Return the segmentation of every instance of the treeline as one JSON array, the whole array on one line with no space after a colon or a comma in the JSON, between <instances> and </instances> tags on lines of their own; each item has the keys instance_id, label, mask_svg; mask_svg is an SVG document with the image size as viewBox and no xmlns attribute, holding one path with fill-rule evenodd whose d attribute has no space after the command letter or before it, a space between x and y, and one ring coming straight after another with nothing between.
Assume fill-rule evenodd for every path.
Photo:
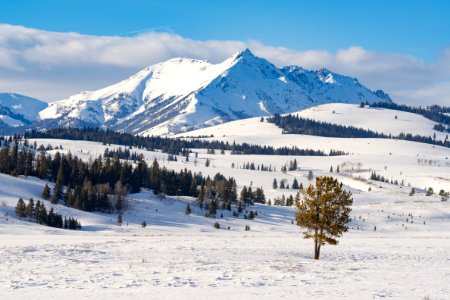
<instances>
[{"instance_id":1,"label":"treeline","mask_svg":"<svg viewBox=\"0 0 450 300\"><path fill-rule=\"evenodd\" d=\"M427 137L416 135L400 133L398 136L389 135L351 126L347 126L328 123L300 117L297 115L295 116L291 114L284 116L275 113L274 117L266 119L283 129L283 133L288 134L300 134L322 136L327 137L350 138L380 138L405 140L430 144L442 146L446 147L450 147L450 143L447 138L445 141L437 140L431 136ZM331 151L329 155L334 155Z\"/></svg>"},{"instance_id":2,"label":"treeline","mask_svg":"<svg viewBox=\"0 0 450 300\"><path fill-rule=\"evenodd\" d=\"M64 217L60 214L54 212L53 206L48 213L44 203L37 199L36 205L33 198L30 198L28 204L26 204L21 197L17 203L15 210L16 216L19 218L28 218L29 221L33 222L33 221L39 224L57 228L72 229L82 229L81 223L77 219L70 217Z\"/></svg>"},{"instance_id":3,"label":"treeline","mask_svg":"<svg viewBox=\"0 0 450 300\"><path fill-rule=\"evenodd\" d=\"M381 175L377 174L373 171L371 174L370 179L372 180L379 181L392 184L399 185L399 184L398 180L396 180L390 179ZM401 184L402 186L404 185L402 180Z\"/></svg>"},{"instance_id":4,"label":"treeline","mask_svg":"<svg viewBox=\"0 0 450 300\"><path fill-rule=\"evenodd\" d=\"M114 158L116 157L120 159L131 160L135 161L143 159L143 155L136 152L132 152L127 148L122 149L120 146L118 149L112 149L106 148L104 152L104 157Z\"/></svg>"},{"instance_id":5,"label":"treeline","mask_svg":"<svg viewBox=\"0 0 450 300\"><path fill-rule=\"evenodd\" d=\"M11 146L6 142L0 151L0 172L16 176L20 175L35 176L48 181L55 182L53 192L46 186L42 196L47 199L51 199L52 203L63 203L68 206L87 211L100 211L109 212L115 210L121 210L126 204L126 194L139 192L143 188L153 189L155 193L162 193L168 195L183 195L196 197L198 193L198 187L208 180L200 174L194 174L186 169L177 172L160 167L156 159L150 167L143 159L136 162L134 169L132 164L126 161L121 161L117 158L104 158L100 156L96 159L85 162L70 154L61 154L57 151L53 157L42 151L35 155L34 150L20 150L17 139ZM214 177L221 181L225 181L220 174ZM223 184L215 179L213 183L218 185ZM231 177L228 181L235 181Z\"/></svg>"},{"instance_id":6,"label":"treeline","mask_svg":"<svg viewBox=\"0 0 450 300\"><path fill-rule=\"evenodd\" d=\"M109 130L103 130L96 128L76 128L65 127L51 129L44 131L33 130L25 132L25 138L46 138L76 140L80 140L100 142L105 145L116 144L131 147L135 147L152 151L158 149L162 152L177 155L185 155L188 151L185 149L217 149L222 151L229 150L233 155L244 154L267 155L286 155L309 156L345 155L347 153L340 151L331 151L328 153L318 150L306 149L302 149L295 147L284 147L276 148L269 146L252 145L247 143L238 144L219 141L210 141L194 139L180 139L168 138L157 136L137 136L126 133L120 133Z\"/></svg>"},{"instance_id":7,"label":"treeline","mask_svg":"<svg viewBox=\"0 0 450 300\"><path fill-rule=\"evenodd\" d=\"M248 163L244 163L240 166L237 166L237 168L241 169L252 170L263 171L272 172L276 171L276 168L271 165L264 165L263 163L259 164L255 164L254 162L246 162ZM233 162L231 166L233 168L235 168L236 166Z\"/></svg>"},{"instance_id":8,"label":"treeline","mask_svg":"<svg viewBox=\"0 0 450 300\"><path fill-rule=\"evenodd\" d=\"M435 105L424 107L419 106L419 107L408 106L403 104L398 104L391 102L380 102L370 103L366 102L365 105L376 108L383 108L413 113L419 114L433 121L447 125L450 125L450 116L445 114L450 112L450 107Z\"/></svg>"},{"instance_id":9,"label":"treeline","mask_svg":"<svg viewBox=\"0 0 450 300\"><path fill-rule=\"evenodd\" d=\"M437 131L450 133L450 125L447 126L447 129L444 125L440 124L435 124L433 127L433 129Z\"/></svg>"}]
</instances>

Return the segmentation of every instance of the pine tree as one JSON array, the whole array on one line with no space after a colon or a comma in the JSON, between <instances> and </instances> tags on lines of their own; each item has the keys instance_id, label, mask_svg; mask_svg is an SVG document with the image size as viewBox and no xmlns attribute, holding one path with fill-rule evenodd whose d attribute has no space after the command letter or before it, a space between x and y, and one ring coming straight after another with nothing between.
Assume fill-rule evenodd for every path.
<instances>
[{"instance_id":1,"label":"pine tree","mask_svg":"<svg viewBox=\"0 0 450 300\"><path fill-rule=\"evenodd\" d=\"M160 177L161 171L158 163L155 157L150 172L150 186L154 191L155 194L157 194L161 192L161 188Z\"/></svg>"},{"instance_id":2,"label":"pine tree","mask_svg":"<svg viewBox=\"0 0 450 300\"><path fill-rule=\"evenodd\" d=\"M274 178L272 186L273 186L273 189L277 189L278 187L277 179L275 178Z\"/></svg>"},{"instance_id":3,"label":"pine tree","mask_svg":"<svg viewBox=\"0 0 450 300\"><path fill-rule=\"evenodd\" d=\"M16 216L20 218L25 217L26 217L26 206L22 198L20 198L17 203L15 210Z\"/></svg>"},{"instance_id":4,"label":"pine tree","mask_svg":"<svg viewBox=\"0 0 450 300\"><path fill-rule=\"evenodd\" d=\"M185 214L188 215L192 214L191 213L191 209L189 204L188 203L185 210Z\"/></svg>"},{"instance_id":5,"label":"pine tree","mask_svg":"<svg viewBox=\"0 0 450 300\"><path fill-rule=\"evenodd\" d=\"M49 184L46 184L43 191L41 195L42 195L42 198L46 200L50 199L50 189L48 185Z\"/></svg>"},{"instance_id":6,"label":"pine tree","mask_svg":"<svg viewBox=\"0 0 450 300\"><path fill-rule=\"evenodd\" d=\"M292 189L297 189L295 190L299 189L299 185L297 180L295 177L292 185Z\"/></svg>"},{"instance_id":7,"label":"pine tree","mask_svg":"<svg viewBox=\"0 0 450 300\"><path fill-rule=\"evenodd\" d=\"M259 203L265 204L266 201L264 192L262 188L262 187L258 188L257 188L253 194L254 194L253 199L254 197L254 202Z\"/></svg>"},{"instance_id":8,"label":"pine tree","mask_svg":"<svg viewBox=\"0 0 450 300\"><path fill-rule=\"evenodd\" d=\"M202 184L199 191L197 199L197 201L201 209L203 208L203 206L206 196L205 186L203 182Z\"/></svg>"},{"instance_id":9,"label":"pine tree","mask_svg":"<svg viewBox=\"0 0 450 300\"><path fill-rule=\"evenodd\" d=\"M246 186L244 186L241 191L240 196L240 201L246 203L248 199L248 191Z\"/></svg>"},{"instance_id":10,"label":"pine tree","mask_svg":"<svg viewBox=\"0 0 450 300\"><path fill-rule=\"evenodd\" d=\"M313 172L310 170L308 173L307 179L310 181L313 180L314 176L313 177Z\"/></svg>"},{"instance_id":11,"label":"pine tree","mask_svg":"<svg viewBox=\"0 0 450 300\"><path fill-rule=\"evenodd\" d=\"M205 215L207 217L211 218L215 218L218 206L217 201L213 199L208 204L208 210Z\"/></svg>"},{"instance_id":12,"label":"pine tree","mask_svg":"<svg viewBox=\"0 0 450 300\"><path fill-rule=\"evenodd\" d=\"M350 220L350 213L353 200L351 196L351 192L345 191L342 184L332 177L317 177L314 186L310 185L306 190L302 192L303 199L296 204L297 210L296 219L299 226L306 229L304 233L304 238L310 238L314 239L314 259L319 259L321 246L326 244L337 245L339 237L348 230L347 224Z\"/></svg>"},{"instance_id":13,"label":"pine tree","mask_svg":"<svg viewBox=\"0 0 450 300\"><path fill-rule=\"evenodd\" d=\"M40 200L36 200L38 201L36 202L33 214L33 216L37 223L38 223L39 219L39 215L40 207L41 203Z\"/></svg>"},{"instance_id":14,"label":"pine tree","mask_svg":"<svg viewBox=\"0 0 450 300\"><path fill-rule=\"evenodd\" d=\"M33 219L34 209L35 209L34 204L34 199L32 198L30 198L25 210L25 213L27 217L31 219L32 217Z\"/></svg>"},{"instance_id":15,"label":"pine tree","mask_svg":"<svg viewBox=\"0 0 450 300\"><path fill-rule=\"evenodd\" d=\"M122 225L123 221L122 213L118 213L117 219L117 223L120 225Z\"/></svg>"},{"instance_id":16,"label":"pine tree","mask_svg":"<svg viewBox=\"0 0 450 300\"><path fill-rule=\"evenodd\" d=\"M46 224L47 222L47 211L45 206L43 202L40 203L38 218L37 220L39 224Z\"/></svg>"}]
</instances>

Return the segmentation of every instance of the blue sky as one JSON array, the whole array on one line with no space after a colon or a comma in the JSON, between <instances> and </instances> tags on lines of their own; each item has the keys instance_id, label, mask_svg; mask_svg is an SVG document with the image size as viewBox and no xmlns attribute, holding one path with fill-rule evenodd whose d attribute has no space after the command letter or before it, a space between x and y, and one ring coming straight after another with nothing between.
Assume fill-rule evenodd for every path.
<instances>
[{"instance_id":1,"label":"blue sky","mask_svg":"<svg viewBox=\"0 0 450 300\"><path fill-rule=\"evenodd\" d=\"M442 49L449 46L450 28L450 1L416 1L412 0L344 1L237 1L233 0L221 1L199 1L99 0L94 1L78 0L13 0L0 3L0 22L47 30L65 32L71 31L96 35L132 35L143 30L167 31L176 33L188 38L203 40L215 39L250 40L257 40L266 44L286 47L297 50L317 49L333 51L355 45L376 51L397 52L412 55L427 60L439 54Z\"/></svg>"},{"instance_id":2,"label":"blue sky","mask_svg":"<svg viewBox=\"0 0 450 300\"><path fill-rule=\"evenodd\" d=\"M450 1L438 0L421 1L389 0L296 1L292 0L229 1L111 0L15 0L0 2L0 91L20 93L48 101L63 99L81 91L98 89L119 81L150 65L175 57L185 57L208 60L217 63L248 47L258 56L265 58L278 66L298 65L308 69L319 69L324 67L341 74L355 77L372 90L383 89L397 102L411 104L442 104L450 106Z\"/></svg>"}]
</instances>

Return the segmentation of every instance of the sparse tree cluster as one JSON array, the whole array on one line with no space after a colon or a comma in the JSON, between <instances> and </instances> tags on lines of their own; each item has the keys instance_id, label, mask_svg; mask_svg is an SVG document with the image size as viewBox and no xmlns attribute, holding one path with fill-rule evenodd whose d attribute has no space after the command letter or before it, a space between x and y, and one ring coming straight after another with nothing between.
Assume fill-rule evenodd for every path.
<instances>
[{"instance_id":1,"label":"sparse tree cluster","mask_svg":"<svg viewBox=\"0 0 450 300\"><path fill-rule=\"evenodd\" d=\"M39 224L48 226L52 227L68 229L81 229L81 224L77 219L70 217L64 217L60 214L54 212L53 206L48 213L44 203L37 199L36 205L31 197L27 205L21 197L17 203L15 210L16 216L21 219L26 218L30 221L35 222Z\"/></svg>"}]
</instances>

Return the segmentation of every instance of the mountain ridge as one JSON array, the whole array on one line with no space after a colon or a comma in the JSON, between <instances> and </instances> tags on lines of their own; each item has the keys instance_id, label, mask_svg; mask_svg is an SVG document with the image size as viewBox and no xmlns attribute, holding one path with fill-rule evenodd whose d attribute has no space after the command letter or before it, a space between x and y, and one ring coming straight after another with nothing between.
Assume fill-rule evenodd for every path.
<instances>
[{"instance_id":1,"label":"mountain ridge","mask_svg":"<svg viewBox=\"0 0 450 300\"><path fill-rule=\"evenodd\" d=\"M298 66L277 67L267 60L255 56L248 48L215 65L208 61L185 58L175 58L148 67L120 82L95 91L80 93L50 104L47 108L39 113L43 123L66 126L72 124L85 124L138 134L174 134L244 118L290 112L320 104L337 102L352 103L383 101L393 101L382 90L371 91L360 83L357 79L335 73L325 69L314 71L304 69Z\"/></svg>"},{"instance_id":2,"label":"mountain ridge","mask_svg":"<svg viewBox=\"0 0 450 300\"><path fill-rule=\"evenodd\" d=\"M0 128L4 131L8 131L12 128L31 124L34 120L35 121L39 120L39 112L44 109L48 106L48 104L38 99L15 93L0 93Z\"/></svg>"}]
</instances>

